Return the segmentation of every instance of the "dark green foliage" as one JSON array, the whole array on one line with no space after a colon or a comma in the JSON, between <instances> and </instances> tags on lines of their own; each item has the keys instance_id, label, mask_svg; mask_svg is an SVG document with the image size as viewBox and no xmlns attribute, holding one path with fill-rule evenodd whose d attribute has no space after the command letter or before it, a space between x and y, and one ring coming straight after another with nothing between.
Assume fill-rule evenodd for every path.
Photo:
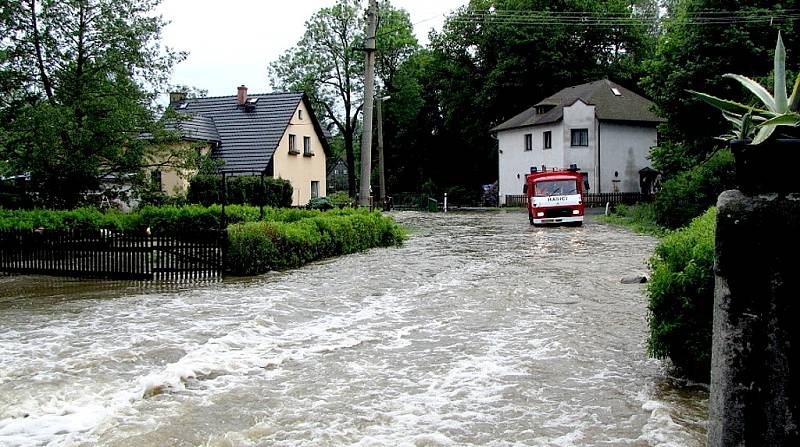
<instances>
[{"instance_id":1,"label":"dark green foliage","mask_svg":"<svg viewBox=\"0 0 800 447\"><path fill-rule=\"evenodd\" d=\"M293 222L281 221L256 222L233 225L228 228L229 247L226 253L226 265L230 273L238 275L250 275L296 267L318 259L361 251L372 247L400 245L405 237L403 230L391 219L376 212L372 213L352 208L351 210L336 210L325 213L319 213Z\"/></svg>"},{"instance_id":2,"label":"dark green foliage","mask_svg":"<svg viewBox=\"0 0 800 447\"><path fill-rule=\"evenodd\" d=\"M669 121L660 127L660 140L664 143L683 145L681 158L691 165L703 160L719 143L713 139L729 130L729 124L718 111L686 91L690 89L742 102L751 101L750 96L735 81L721 78L726 73L738 73L753 78L763 78L770 75L772 56L777 30L782 30L791 66L786 68L794 73L798 66L800 57L792 57L791 50L798 47L796 28L798 21L777 19L788 10L800 9L800 2L794 0L779 2L760 0L677 0L668 3L668 17L664 25L664 34L659 40L655 54L645 64L646 74L641 83L648 95L656 104L661 115ZM698 24L691 19L695 14L718 11L768 17L775 14L777 20L718 25ZM668 151L656 151L653 158L656 165L670 165L676 157ZM662 171L669 176L673 172Z\"/></svg>"},{"instance_id":3,"label":"dark green foliage","mask_svg":"<svg viewBox=\"0 0 800 447\"><path fill-rule=\"evenodd\" d=\"M364 46L364 35L365 25L364 2L357 0L337 0L333 5L319 10L306 21L304 34L294 47L288 50L269 66L270 81L275 90L304 91L308 94L323 125L331 124L337 132L334 147L337 155L345 159L349 168L347 178L349 196L355 197L356 191L357 156L355 148L359 146L363 92L364 57L360 51ZM410 17L406 11L393 7L389 0L380 1L380 18L377 32L376 73L379 79L378 84L390 85L399 68L418 48Z\"/></svg>"},{"instance_id":4,"label":"dark green foliage","mask_svg":"<svg viewBox=\"0 0 800 447\"><path fill-rule=\"evenodd\" d=\"M0 228L27 229L41 228L58 230L69 229L108 229L142 231L149 227L153 233L190 231L221 228L221 206L217 205L208 208L197 205L184 206L146 206L133 213L124 213L112 210L104 212L91 207L68 210L0 210ZM259 216L259 208L233 205L225 208L229 223L256 221ZM265 209L265 218L295 220L299 219L293 210L281 210Z\"/></svg>"},{"instance_id":5,"label":"dark green foliage","mask_svg":"<svg viewBox=\"0 0 800 447\"><path fill-rule=\"evenodd\" d=\"M221 205L214 205L207 207L196 205L183 206L146 206L134 213L127 213L111 210L105 212L89 207L70 210L8 210L0 209L0 228L27 229L43 228L48 229L69 229L80 228L85 229L100 228L143 231L149 227L153 233L190 231L221 228ZM264 209L263 220L292 223L322 215L321 211L291 208L268 208ZM226 207L227 224L234 224L259 221L260 208L250 206L230 205ZM344 209L344 214L353 211Z\"/></svg>"},{"instance_id":6,"label":"dark green foliage","mask_svg":"<svg viewBox=\"0 0 800 447\"><path fill-rule=\"evenodd\" d=\"M704 163L676 175L663 183L662 188L655 200L654 207L657 217L656 221L659 225L673 229L687 225L693 218L701 214L712 205L716 204L717 197L723 190L734 188L734 164L733 157L729 150L720 150Z\"/></svg>"},{"instance_id":7,"label":"dark green foliage","mask_svg":"<svg viewBox=\"0 0 800 447\"><path fill-rule=\"evenodd\" d=\"M132 220L130 215L114 211L102 212L95 208L80 208L76 209L60 211L46 210L6 210L0 209L0 229L21 229L21 230L42 228L55 230L104 228L109 229L128 229Z\"/></svg>"},{"instance_id":8,"label":"dark green foliage","mask_svg":"<svg viewBox=\"0 0 800 447\"><path fill-rule=\"evenodd\" d=\"M360 251L379 246L387 247L401 244L406 234L392 219L381 214L360 209L340 209L323 212L316 210L265 208L263 221L259 221L259 208L233 205L225 208L228 219L228 248L226 252L226 264L229 272L238 275L248 275L296 267L315 260ZM151 234L174 233L189 233L201 230L221 228L221 207L217 205L208 208L196 205L180 207L168 206L158 207L148 206L135 213L123 213L115 211L102 212L94 208L83 208L67 211L39 210L24 211L0 209L0 229L21 229L25 230L41 228L56 230L79 229L106 229L145 232L149 227Z\"/></svg>"},{"instance_id":9,"label":"dark green foliage","mask_svg":"<svg viewBox=\"0 0 800 447\"><path fill-rule=\"evenodd\" d=\"M0 208L15 209L28 209L35 206L35 196L29 193L27 189L24 181L4 180L0 180Z\"/></svg>"},{"instance_id":10,"label":"dark green foliage","mask_svg":"<svg viewBox=\"0 0 800 447\"><path fill-rule=\"evenodd\" d=\"M353 205L353 201L350 198L346 192L338 192L334 193L328 193L327 197L335 207L340 208L350 207Z\"/></svg>"},{"instance_id":11,"label":"dark green foliage","mask_svg":"<svg viewBox=\"0 0 800 447\"><path fill-rule=\"evenodd\" d=\"M169 205L174 206L182 206L188 203L185 196L177 195L179 196L172 196L167 194L160 190L154 191L152 189L144 190L139 194L138 207L151 206L165 206Z\"/></svg>"},{"instance_id":12,"label":"dark green foliage","mask_svg":"<svg viewBox=\"0 0 800 447\"><path fill-rule=\"evenodd\" d=\"M84 201L86 191L122 190L110 185L109 179L122 179L135 186L141 186L144 177L139 174L146 165L185 167L183 152L172 152L166 142L171 138L156 121L157 111L151 107L160 89L166 85L173 65L185 56L162 47L159 42L164 20L154 12L159 0L81 0L65 1L43 0L39 1L5 1L0 8L0 96L0 170L13 174L30 174L29 188L37 192L38 198L49 207L70 208ZM143 131L154 137L147 141L138 137Z\"/></svg>"},{"instance_id":13,"label":"dark green foliage","mask_svg":"<svg viewBox=\"0 0 800 447\"><path fill-rule=\"evenodd\" d=\"M263 178L263 187L261 176L230 176L226 178L227 188L227 204L262 205L270 207L291 207L293 189L290 182L284 179L268 177ZM197 175L191 179L187 195L187 202L208 206L222 203L223 191L222 177L218 175Z\"/></svg>"},{"instance_id":14,"label":"dark green foliage","mask_svg":"<svg viewBox=\"0 0 800 447\"><path fill-rule=\"evenodd\" d=\"M642 1L630 2L616 1L472 0L447 18L441 31L432 33L430 47L416 53L400 66L392 80L386 83L386 92L393 97L384 106L387 183L392 196L397 192L419 192L421 183L431 179L444 190L456 186L474 189L497 180L497 142L492 138L490 129L567 86L608 78L635 90L644 57L650 54L654 44L654 36L643 21L627 26L574 26L559 20L547 25L521 23L523 19L544 12L573 14L585 11L603 17L613 14L625 17L642 14L649 6L651 12L658 11L655 2Z\"/></svg>"},{"instance_id":15,"label":"dark green foliage","mask_svg":"<svg viewBox=\"0 0 800 447\"><path fill-rule=\"evenodd\" d=\"M310 200L308 206L309 209L313 209L325 211L333 208L334 206L332 202L329 198L325 197L317 197Z\"/></svg>"},{"instance_id":16,"label":"dark green foliage","mask_svg":"<svg viewBox=\"0 0 800 447\"><path fill-rule=\"evenodd\" d=\"M482 201L483 192L482 188L475 186L468 187L460 186L456 186L447 189L448 201L449 204L455 206L459 205L463 206L480 205Z\"/></svg>"},{"instance_id":17,"label":"dark green foliage","mask_svg":"<svg viewBox=\"0 0 800 447\"><path fill-rule=\"evenodd\" d=\"M648 350L652 356L660 358L669 357L680 373L689 378L707 382L710 374L711 341L713 312L715 227L716 208L711 208L706 213L692 221L687 228L673 232L662 239L651 261L653 275L647 287L649 299L649 318L650 336L648 342Z\"/></svg>"}]
</instances>

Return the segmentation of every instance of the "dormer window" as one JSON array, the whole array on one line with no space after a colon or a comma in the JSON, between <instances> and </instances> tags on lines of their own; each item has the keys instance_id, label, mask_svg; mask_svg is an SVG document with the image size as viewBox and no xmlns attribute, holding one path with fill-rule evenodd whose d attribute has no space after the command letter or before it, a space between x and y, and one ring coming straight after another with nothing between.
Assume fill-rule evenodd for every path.
<instances>
[{"instance_id":1,"label":"dormer window","mask_svg":"<svg viewBox=\"0 0 800 447\"><path fill-rule=\"evenodd\" d=\"M188 104L187 102L182 102L177 105L177 109L182 110L187 108Z\"/></svg>"},{"instance_id":2,"label":"dormer window","mask_svg":"<svg viewBox=\"0 0 800 447\"><path fill-rule=\"evenodd\" d=\"M539 105L535 107L535 112L537 115L541 115L546 113L551 110L554 106L555 105Z\"/></svg>"},{"instance_id":3,"label":"dormer window","mask_svg":"<svg viewBox=\"0 0 800 447\"><path fill-rule=\"evenodd\" d=\"M249 112L254 110L255 109L258 102L259 98L248 98L245 102L245 111Z\"/></svg>"},{"instance_id":4,"label":"dormer window","mask_svg":"<svg viewBox=\"0 0 800 447\"><path fill-rule=\"evenodd\" d=\"M611 89L612 93L616 96L622 96L621 92L617 88L613 87Z\"/></svg>"}]
</instances>

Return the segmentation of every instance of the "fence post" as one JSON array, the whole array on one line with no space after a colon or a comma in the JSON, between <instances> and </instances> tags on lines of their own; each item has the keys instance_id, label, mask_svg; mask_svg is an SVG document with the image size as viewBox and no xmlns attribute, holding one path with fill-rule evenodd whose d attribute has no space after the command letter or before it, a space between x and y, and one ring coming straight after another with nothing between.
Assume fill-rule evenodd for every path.
<instances>
[{"instance_id":1,"label":"fence post","mask_svg":"<svg viewBox=\"0 0 800 447\"><path fill-rule=\"evenodd\" d=\"M446 213L447 213L448 203L448 195L445 191L444 195L443 212Z\"/></svg>"}]
</instances>

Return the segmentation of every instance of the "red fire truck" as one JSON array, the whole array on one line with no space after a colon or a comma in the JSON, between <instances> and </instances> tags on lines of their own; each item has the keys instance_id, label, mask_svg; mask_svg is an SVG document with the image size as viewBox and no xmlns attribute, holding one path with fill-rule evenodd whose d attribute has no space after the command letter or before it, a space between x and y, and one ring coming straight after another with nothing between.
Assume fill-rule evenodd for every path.
<instances>
[{"instance_id":1,"label":"red fire truck","mask_svg":"<svg viewBox=\"0 0 800 447\"><path fill-rule=\"evenodd\" d=\"M574 163L569 169L545 170L540 171L535 167L531 167L530 174L526 175L526 183L525 188L527 195L527 205L531 225L562 224L581 226L584 219L584 205L582 201L583 183L583 177Z\"/></svg>"}]
</instances>

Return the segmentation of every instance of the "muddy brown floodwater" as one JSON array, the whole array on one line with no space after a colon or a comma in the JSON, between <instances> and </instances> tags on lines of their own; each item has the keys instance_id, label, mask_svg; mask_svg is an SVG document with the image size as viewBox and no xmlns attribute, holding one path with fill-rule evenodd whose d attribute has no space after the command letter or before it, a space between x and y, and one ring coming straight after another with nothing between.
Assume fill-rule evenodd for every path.
<instances>
[{"instance_id":1,"label":"muddy brown floodwater","mask_svg":"<svg viewBox=\"0 0 800 447\"><path fill-rule=\"evenodd\" d=\"M662 362L646 357L646 302L643 285L623 285L619 278L643 272L656 240L619 228L589 221L581 228L532 228L520 212L427 214L394 213L396 219L413 229L404 247L374 250L258 277L190 286L148 285L31 277L0 277L0 446L309 446L332 445L379 446L700 446L705 444L707 392L701 387L682 387L669 378Z\"/></svg>"}]
</instances>

